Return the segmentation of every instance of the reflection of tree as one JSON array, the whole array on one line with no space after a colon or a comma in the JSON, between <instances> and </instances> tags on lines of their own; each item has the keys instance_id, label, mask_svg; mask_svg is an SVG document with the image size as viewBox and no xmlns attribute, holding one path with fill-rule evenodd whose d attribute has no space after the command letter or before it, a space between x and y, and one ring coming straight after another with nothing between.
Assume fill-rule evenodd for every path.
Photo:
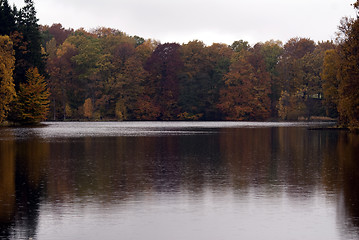
<instances>
[{"instance_id":1,"label":"reflection of tree","mask_svg":"<svg viewBox=\"0 0 359 240\"><path fill-rule=\"evenodd\" d=\"M326 151L323 139L323 135L317 131L310 131L300 128L279 128L278 131L279 136L278 149L279 151L277 157L282 170L281 174L283 179L281 181L287 185L289 194L298 197L304 196L305 197L312 196L319 181L322 165L323 152Z\"/></svg>"},{"instance_id":2,"label":"reflection of tree","mask_svg":"<svg viewBox=\"0 0 359 240\"><path fill-rule=\"evenodd\" d=\"M28 239L35 236L36 232L39 211L40 201L44 188L44 170L48 156L47 143L41 142L35 138L30 139L32 140L15 141L12 136L6 136L6 140L0 140L0 230L0 239L11 237L15 239L23 238ZM12 135L11 130L7 131Z\"/></svg>"},{"instance_id":3,"label":"reflection of tree","mask_svg":"<svg viewBox=\"0 0 359 240\"><path fill-rule=\"evenodd\" d=\"M126 200L142 193L159 192L177 192L183 187L195 192L201 192L205 181L214 186L226 178L223 169L223 164L219 161L218 136L164 136L162 137L123 137L93 138L89 137L74 141L61 141L51 144L51 163L49 167L49 177L47 187L49 200L53 202L72 201L77 197L91 196L91 200L107 203L113 201Z\"/></svg>"},{"instance_id":4,"label":"reflection of tree","mask_svg":"<svg viewBox=\"0 0 359 240\"><path fill-rule=\"evenodd\" d=\"M127 200L140 193L186 191L194 193L201 193L205 187L220 189L231 187L238 189L244 189L254 186L265 186L269 192L285 191L294 198L302 197L307 198L315 195L318 184L322 182L327 190L335 189L340 175L337 170L338 166L331 156L336 156L337 134L332 132L309 131L302 128L244 128L242 129L222 129L220 134L214 133L207 135L190 135L151 137L123 137L85 138L72 141L64 140L51 144L51 161L47 192L51 201L68 200L73 200L77 197L91 196L94 201L110 202L116 200Z\"/></svg>"},{"instance_id":5,"label":"reflection of tree","mask_svg":"<svg viewBox=\"0 0 359 240\"><path fill-rule=\"evenodd\" d=\"M344 214L345 218L341 219L341 223L345 225L354 225L358 230L359 226L359 165L358 159L359 153L359 136L355 134L341 134L339 138L338 145L338 153L341 166L343 170L343 186L342 190L344 206L339 206L339 214ZM343 217L342 215L338 217Z\"/></svg>"},{"instance_id":6,"label":"reflection of tree","mask_svg":"<svg viewBox=\"0 0 359 240\"><path fill-rule=\"evenodd\" d=\"M15 228L17 233L21 233L25 235L25 239L27 239L35 236L37 226L41 197L43 197L45 182L45 170L48 158L49 151L47 142L43 142L35 137L25 141L19 141L16 147L17 152L16 155L16 202L18 211L17 211Z\"/></svg>"},{"instance_id":7,"label":"reflection of tree","mask_svg":"<svg viewBox=\"0 0 359 240\"><path fill-rule=\"evenodd\" d=\"M325 150L323 152L323 164L321 174L321 179L328 196L333 195L333 193L338 193L342 186L342 182L341 181L343 173L341 170L339 159L340 159L340 154L338 150L338 139L341 132L335 131L328 131L320 133L323 135L323 145L325 146Z\"/></svg>"},{"instance_id":8,"label":"reflection of tree","mask_svg":"<svg viewBox=\"0 0 359 240\"><path fill-rule=\"evenodd\" d=\"M173 135L169 136L92 137L56 139L46 142L34 137L30 140L12 140L11 136L0 142L0 238L21 232L23 238L35 237L40 205L43 198L52 205L52 209L58 210L68 203L76 202L109 205L150 197L154 194L175 194L179 192L191 195L197 199L201 198L208 190L216 193L227 191L247 190L280 200L282 192L296 200L312 199L324 187L329 196L342 194L343 204L338 207L343 210L341 221L345 224L349 223L358 227L359 204L359 176L356 170L359 166L356 160L359 153L359 137L342 132L332 131L309 131L303 128L244 128L240 129L218 129L206 134Z\"/></svg>"},{"instance_id":9,"label":"reflection of tree","mask_svg":"<svg viewBox=\"0 0 359 240\"><path fill-rule=\"evenodd\" d=\"M228 165L228 169L230 170L232 181L236 188L246 188L254 184L264 184L268 182L273 178L273 174L271 166L276 163L272 162L272 153L271 146L272 142L271 135L271 129L242 128L244 129L237 129L223 130L221 133L221 138L220 142L222 158Z\"/></svg>"},{"instance_id":10,"label":"reflection of tree","mask_svg":"<svg viewBox=\"0 0 359 240\"><path fill-rule=\"evenodd\" d=\"M243 128L239 129L222 130L220 137L221 155L227 166L230 171L230 177L234 187L242 190L250 187L265 186L269 192L278 192L278 187L294 198L306 198L314 195L320 180L324 181L325 187L331 190L338 181L338 166L334 159L329 157L336 157L336 152L337 136L335 132L315 131L311 131L301 128Z\"/></svg>"},{"instance_id":11,"label":"reflection of tree","mask_svg":"<svg viewBox=\"0 0 359 240\"><path fill-rule=\"evenodd\" d=\"M10 233L8 231L14 218L15 214L15 154L14 141L11 136L5 136L1 135L1 137L4 137L8 140L0 141L0 238L4 235L4 237Z\"/></svg>"}]
</instances>

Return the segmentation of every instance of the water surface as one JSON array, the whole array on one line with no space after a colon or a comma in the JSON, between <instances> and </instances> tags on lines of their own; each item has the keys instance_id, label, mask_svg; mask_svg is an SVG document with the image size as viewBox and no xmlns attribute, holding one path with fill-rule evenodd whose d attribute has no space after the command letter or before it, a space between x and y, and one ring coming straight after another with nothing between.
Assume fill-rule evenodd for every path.
<instances>
[{"instance_id":1,"label":"water surface","mask_svg":"<svg viewBox=\"0 0 359 240\"><path fill-rule=\"evenodd\" d=\"M359 175L358 171L359 141L358 135L340 131L311 129L328 125L328 123L261 123L239 122L125 122L121 123L45 123L43 127L29 128L0 128L0 239L7 239L120 239L179 239L259 239L313 239L339 240L359 238Z\"/></svg>"}]
</instances>

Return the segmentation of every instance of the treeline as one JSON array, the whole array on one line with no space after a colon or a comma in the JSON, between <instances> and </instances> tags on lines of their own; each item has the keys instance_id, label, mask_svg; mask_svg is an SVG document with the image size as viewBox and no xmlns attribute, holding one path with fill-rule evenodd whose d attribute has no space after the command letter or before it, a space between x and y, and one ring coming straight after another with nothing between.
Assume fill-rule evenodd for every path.
<instances>
[{"instance_id":1,"label":"treeline","mask_svg":"<svg viewBox=\"0 0 359 240\"><path fill-rule=\"evenodd\" d=\"M81 119L94 120L264 120L280 118L286 120L309 119L313 116L338 118L341 124L354 128L359 126L359 86L358 19L344 19L339 27L341 34L336 42L329 41L316 43L308 38L293 38L284 44L279 41L270 41L252 46L244 40L236 41L231 46L216 43L208 47L201 41L192 41L185 44L169 43L162 44L150 39L146 40L137 36L130 36L116 29L100 28L91 31L66 29L59 24L38 27L32 0L25 0L26 6L19 11L7 6L7 1L1 0L1 17L7 10L14 18L15 28L0 31L0 35L6 35L1 46L1 58L6 51L10 64L6 67L9 77L14 68L14 84L8 76L8 85L15 84L14 89L18 92L17 97L10 93L7 102L2 99L5 114L11 121L25 121L18 108L25 108L26 104L21 104L21 98L23 89L29 85L29 79L35 79L39 82L34 85L41 85L44 75L50 95L46 101L47 92L42 89L42 96L36 101L45 108L39 112L46 113L49 120L77 120ZM27 18L31 18L34 31L20 26ZM38 48L34 49L29 47L35 42ZM25 57L36 53L31 60ZM37 32L35 36L26 32ZM31 69L27 76L25 69ZM353 6L358 10L358 2ZM29 37L36 37L35 41ZM15 51L14 55L11 46Z\"/></svg>"},{"instance_id":2,"label":"treeline","mask_svg":"<svg viewBox=\"0 0 359 240\"><path fill-rule=\"evenodd\" d=\"M208 47L202 41L192 41L185 44L169 43L161 44L155 41L132 37L113 29L101 28L88 32L82 29L75 31L63 29L60 24L42 27L43 34L48 37L44 48L48 55L47 64L48 81L51 94L51 119L106 119L129 120L265 120L279 116L285 119L298 119L298 117L325 116L328 109L328 115L336 117L337 112L329 110L324 103L321 73L325 51L336 48L335 44L330 42L316 43L310 39L298 38L291 39L284 45L280 42L272 41L257 44L252 47L245 41L236 41L230 46L223 44L214 44Z\"/></svg>"}]
</instances>

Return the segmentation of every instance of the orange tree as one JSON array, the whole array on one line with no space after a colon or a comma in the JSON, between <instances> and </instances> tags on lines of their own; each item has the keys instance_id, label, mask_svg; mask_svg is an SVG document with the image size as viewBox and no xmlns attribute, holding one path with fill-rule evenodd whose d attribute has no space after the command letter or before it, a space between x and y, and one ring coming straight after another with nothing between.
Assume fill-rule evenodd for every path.
<instances>
[{"instance_id":1,"label":"orange tree","mask_svg":"<svg viewBox=\"0 0 359 240\"><path fill-rule=\"evenodd\" d=\"M14 64L15 62L13 46L11 41L8 36L0 36L0 123L5 119L9 110L10 110L9 105L12 101L16 94L15 91L13 77Z\"/></svg>"}]
</instances>

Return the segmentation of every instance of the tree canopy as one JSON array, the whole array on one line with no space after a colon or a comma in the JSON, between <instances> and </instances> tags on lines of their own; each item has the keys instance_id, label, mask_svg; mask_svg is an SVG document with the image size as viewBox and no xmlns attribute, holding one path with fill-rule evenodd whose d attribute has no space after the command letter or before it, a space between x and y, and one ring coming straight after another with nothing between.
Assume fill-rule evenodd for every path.
<instances>
[{"instance_id":1,"label":"tree canopy","mask_svg":"<svg viewBox=\"0 0 359 240\"><path fill-rule=\"evenodd\" d=\"M253 45L242 39L235 41L230 45L215 43L209 46L198 40L182 44L174 43L162 43L137 36L130 36L120 30L102 27L88 31L84 29L66 29L59 23L48 26L39 26L33 0L25 0L25 6L19 10L10 6L6 0L0 0L0 19L2 23L0 27L1 77L0 121L9 120L24 122L37 122L43 119L62 120L252 120L282 119L287 120L309 119L314 116L339 118L341 125L353 128L359 128L359 103L358 88L359 64L358 19L344 19L339 27L341 32L337 42L330 41L316 42L308 38L295 37L284 43L273 40ZM354 6L357 10L359 3L355 2Z\"/></svg>"}]
</instances>

